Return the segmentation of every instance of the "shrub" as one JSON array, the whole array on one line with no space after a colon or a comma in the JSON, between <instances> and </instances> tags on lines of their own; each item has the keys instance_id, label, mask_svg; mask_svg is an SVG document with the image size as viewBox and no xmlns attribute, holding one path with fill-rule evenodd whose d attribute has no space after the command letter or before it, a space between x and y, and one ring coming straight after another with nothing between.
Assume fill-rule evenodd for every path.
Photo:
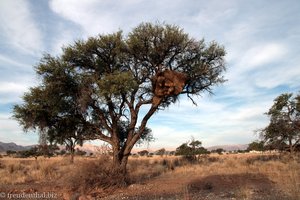
<instances>
[{"instance_id":1,"label":"shrub","mask_svg":"<svg viewBox=\"0 0 300 200\"><path fill-rule=\"evenodd\" d=\"M64 180L66 187L74 191L80 191L84 193L88 193L94 189L101 188L101 189L116 188L126 185L127 181L123 175L117 171L112 169L111 162L108 157L102 157L100 160L96 161L91 160L80 163L75 169L71 170L69 176L66 176Z\"/></svg>"},{"instance_id":2,"label":"shrub","mask_svg":"<svg viewBox=\"0 0 300 200\"><path fill-rule=\"evenodd\" d=\"M254 164L254 162L260 162L258 161L262 162L273 161L279 160L283 161L281 157L277 155L261 155L259 156L251 157L246 159L246 163L249 164Z\"/></svg>"}]
</instances>

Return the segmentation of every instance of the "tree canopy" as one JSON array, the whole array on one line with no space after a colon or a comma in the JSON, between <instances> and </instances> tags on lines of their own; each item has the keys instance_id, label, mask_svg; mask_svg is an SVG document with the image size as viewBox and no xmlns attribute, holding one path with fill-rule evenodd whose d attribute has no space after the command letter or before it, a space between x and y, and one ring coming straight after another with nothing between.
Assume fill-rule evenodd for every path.
<instances>
[{"instance_id":1,"label":"tree canopy","mask_svg":"<svg viewBox=\"0 0 300 200\"><path fill-rule=\"evenodd\" d=\"M284 150L287 146L292 153L300 142L300 94L295 96L291 93L285 93L275 98L274 103L266 114L270 117L270 121L268 126L261 130L260 134L263 139L267 145L277 149Z\"/></svg>"},{"instance_id":2,"label":"tree canopy","mask_svg":"<svg viewBox=\"0 0 300 200\"><path fill-rule=\"evenodd\" d=\"M196 155L203 154L209 154L209 151L203 147L202 146L202 142L198 140L196 140L192 137L191 141L189 142L184 143L180 145L180 146L176 148L175 154L177 155L181 155L185 156L190 157L194 160L196 160Z\"/></svg>"},{"instance_id":3,"label":"tree canopy","mask_svg":"<svg viewBox=\"0 0 300 200\"><path fill-rule=\"evenodd\" d=\"M40 85L32 88L23 96L24 104L14 106L14 116L25 129L45 130L52 139L65 139L69 137L83 139L100 139L110 144L113 150L114 166L126 169L127 159L133 147L141 138L145 138L152 131L146 127L148 121L154 113L167 107L178 99L179 95L186 95L194 104L193 95L199 95L203 92L212 92L213 87L224 82L223 73L226 69L224 60L225 52L224 48L215 42L205 43L204 39L198 40L192 38L176 25L142 23L125 36L122 31L110 34L100 35L83 40L78 40L74 44L64 47L62 55L56 57L49 55L45 55L35 69L41 81ZM146 111L139 112L143 106Z\"/></svg>"},{"instance_id":4,"label":"tree canopy","mask_svg":"<svg viewBox=\"0 0 300 200\"><path fill-rule=\"evenodd\" d=\"M252 142L251 142L247 148L247 151L263 151L265 150L264 141L254 141Z\"/></svg>"}]
</instances>

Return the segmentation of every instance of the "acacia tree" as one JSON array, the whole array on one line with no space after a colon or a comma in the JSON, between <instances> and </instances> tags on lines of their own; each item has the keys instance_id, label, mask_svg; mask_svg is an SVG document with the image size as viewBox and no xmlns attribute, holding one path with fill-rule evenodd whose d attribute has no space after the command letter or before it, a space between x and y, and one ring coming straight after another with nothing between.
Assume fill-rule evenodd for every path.
<instances>
[{"instance_id":1,"label":"acacia tree","mask_svg":"<svg viewBox=\"0 0 300 200\"><path fill-rule=\"evenodd\" d=\"M126 36L120 31L116 33L92 37L85 41L77 41L72 45L63 48L63 54L57 58L47 55L42 59L36 70L42 81L41 85L35 88L42 88L40 96L44 95L52 87L60 87L59 83L64 82L67 88L63 88L57 93L50 93L54 96L67 102L71 101L77 114L73 116L83 126L81 134L92 134L95 139L103 140L112 146L113 156L113 167L125 174L128 157L133 147L142 137L146 137L149 132L146 126L148 121L154 113L167 107L178 99L178 95L187 95L194 104L193 95L198 95L203 92L212 92L212 87L225 81L222 75L225 69L224 57L225 53L224 48L215 42L207 44L202 40L193 39L180 28L175 25L142 23ZM26 124L25 116L18 116L19 110L15 109L16 117L22 124ZM45 110L51 110L57 108L47 104ZM37 104L43 104L36 96ZM64 113L58 113L57 116L64 115ZM23 107L29 103L25 101ZM35 89L34 87L29 94Z\"/></svg>"},{"instance_id":2,"label":"acacia tree","mask_svg":"<svg viewBox=\"0 0 300 200\"><path fill-rule=\"evenodd\" d=\"M207 154L209 153L208 150L203 147L202 146L202 142L198 140L195 140L194 137L192 137L190 142L188 142L184 143L177 148L175 154L177 155L181 155L189 157L194 161L197 160L197 155L203 154Z\"/></svg>"},{"instance_id":3,"label":"acacia tree","mask_svg":"<svg viewBox=\"0 0 300 200\"><path fill-rule=\"evenodd\" d=\"M275 98L274 103L266 114L270 117L270 121L269 125L260 131L260 135L264 140L267 145L272 146L276 146L277 149L281 149L287 145L291 153L293 153L296 147L300 142L300 94L294 97L292 93L285 93Z\"/></svg>"},{"instance_id":4,"label":"acacia tree","mask_svg":"<svg viewBox=\"0 0 300 200\"><path fill-rule=\"evenodd\" d=\"M22 105L16 105L14 108L14 116L20 123L26 132L31 129L39 131L40 140L39 143L43 146L47 146L47 143L65 145L67 150L70 152L71 160L73 164L75 149L75 145L82 145L83 141L91 138L91 132L88 126L84 122L84 118L77 106L76 97L72 96L76 91L77 84L64 72L62 67L54 65L51 76L43 77L42 83L41 85L30 89L30 91L23 96L24 104ZM45 56L45 59L50 60L51 56ZM56 62L53 58L50 62Z\"/></svg>"},{"instance_id":5,"label":"acacia tree","mask_svg":"<svg viewBox=\"0 0 300 200\"><path fill-rule=\"evenodd\" d=\"M264 143L264 141L254 141L250 143L247 148L247 151L264 151L266 149Z\"/></svg>"}]
</instances>

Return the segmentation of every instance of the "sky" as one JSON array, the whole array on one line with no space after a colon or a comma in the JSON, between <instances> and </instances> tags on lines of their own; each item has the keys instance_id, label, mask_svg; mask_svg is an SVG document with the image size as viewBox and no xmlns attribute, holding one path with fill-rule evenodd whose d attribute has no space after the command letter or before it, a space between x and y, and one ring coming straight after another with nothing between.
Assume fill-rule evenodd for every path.
<instances>
[{"instance_id":1,"label":"sky","mask_svg":"<svg viewBox=\"0 0 300 200\"><path fill-rule=\"evenodd\" d=\"M79 39L83 39L100 34L112 33L122 29L126 34L142 22L163 22L169 24L176 24L192 37L199 40L204 38L206 42L215 41L224 46L227 53L225 58L227 70L224 75L227 80L224 84L213 89L214 95L203 93L197 100L198 107L194 105L185 97L181 97L180 101L166 109L155 114L150 120L148 125L152 130L156 141L147 146L151 148L174 148L194 137L206 146L229 144L247 144L259 138L254 131L267 126L269 118L264 114L272 106L274 98L285 92L299 93L300 89L300 2L296 0L254 0L250 1L234 0L151 0L43 0L39 1L29 0L0 0L0 142L14 142L21 145L29 145L38 143L37 133L24 133L22 129L12 117L12 109L14 105L22 103L21 97L31 87L38 85L39 81L34 69L44 54L49 53L54 56L60 56L63 45L68 45Z\"/></svg>"}]
</instances>

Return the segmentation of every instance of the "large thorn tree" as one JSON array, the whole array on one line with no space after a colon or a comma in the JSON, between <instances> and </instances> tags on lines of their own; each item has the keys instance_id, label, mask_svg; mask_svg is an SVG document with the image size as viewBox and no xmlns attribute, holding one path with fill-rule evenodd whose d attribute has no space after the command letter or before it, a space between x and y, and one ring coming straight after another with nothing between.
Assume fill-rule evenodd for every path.
<instances>
[{"instance_id":1,"label":"large thorn tree","mask_svg":"<svg viewBox=\"0 0 300 200\"><path fill-rule=\"evenodd\" d=\"M126 174L126 166L129 154L134 146L141 138L145 138L151 131L145 126L154 113L167 107L178 99L178 95L185 95L195 103L193 97L203 92L212 92L212 87L224 82L223 75L225 68L224 58L225 54L224 48L215 42L207 44L202 40L193 39L180 28L175 25L142 23L125 36L120 32L92 37L85 41L77 41L72 45L63 48L62 56L56 57L48 55L44 56L36 67L36 71L41 80L41 84L24 95L24 104L15 106L15 118L26 128L44 129L57 138L62 134L76 133L84 137L103 140L112 146L113 154L113 167ZM62 131L66 128L66 132Z\"/></svg>"}]
</instances>

